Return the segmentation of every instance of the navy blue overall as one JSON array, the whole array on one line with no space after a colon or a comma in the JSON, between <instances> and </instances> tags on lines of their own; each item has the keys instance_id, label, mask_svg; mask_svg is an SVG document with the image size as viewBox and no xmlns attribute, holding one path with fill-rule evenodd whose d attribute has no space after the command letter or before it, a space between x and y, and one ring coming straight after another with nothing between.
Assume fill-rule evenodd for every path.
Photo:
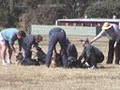
<instances>
[{"instance_id":1,"label":"navy blue overall","mask_svg":"<svg viewBox=\"0 0 120 90\"><path fill-rule=\"evenodd\" d=\"M22 46L23 48L25 53L24 54L25 58L28 59L28 58L31 59L32 54L31 49L32 45L37 45L37 43L35 43L35 36L33 35L25 35L27 36L23 39Z\"/></svg>"},{"instance_id":2,"label":"navy blue overall","mask_svg":"<svg viewBox=\"0 0 120 90\"><path fill-rule=\"evenodd\" d=\"M69 43L67 47L67 54L68 60L77 60L77 56L78 56L77 50L74 44L70 43Z\"/></svg>"},{"instance_id":3,"label":"navy blue overall","mask_svg":"<svg viewBox=\"0 0 120 90\"><path fill-rule=\"evenodd\" d=\"M62 56L62 60L65 61L65 66L68 68L72 66L72 62L75 60L77 60L77 56L78 56L77 50L74 44L73 44L69 42L67 46L66 53L67 51L67 54L63 54Z\"/></svg>"},{"instance_id":4,"label":"navy blue overall","mask_svg":"<svg viewBox=\"0 0 120 90\"><path fill-rule=\"evenodd\" d=\"M63 54L67 55L66 54L67 43L66 38L66 34L64 30L60 28L54 28L50 30L49 35L50 41L49 39L48 51L46 57L46 64L45 62L46 66L50 67L49 66L51 62L51 58L53 53L53 51L57 43L59 42L59 43L61 47L61 51L63 51ZM65 67L66 61L65 59L62 59L63 67ZM64 57L63 56L63 58L64 58Z\"/></svg>"}]
</instances>

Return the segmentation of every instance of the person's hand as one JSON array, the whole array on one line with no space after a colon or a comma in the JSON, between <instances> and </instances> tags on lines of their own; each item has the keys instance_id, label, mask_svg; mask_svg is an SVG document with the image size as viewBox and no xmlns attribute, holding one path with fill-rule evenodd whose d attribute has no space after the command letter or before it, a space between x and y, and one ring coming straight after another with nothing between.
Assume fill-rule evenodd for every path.
<instances>
[{"instance_id":1,"label":"person's hand","mask_svg":"<svg viewBox=\"0 0 120 90\"><path fill-rule=\"evenodd\" d=\"M92 40L88 43L92 44L93 42L93 40Z\"/></svg>"}]
</instances>

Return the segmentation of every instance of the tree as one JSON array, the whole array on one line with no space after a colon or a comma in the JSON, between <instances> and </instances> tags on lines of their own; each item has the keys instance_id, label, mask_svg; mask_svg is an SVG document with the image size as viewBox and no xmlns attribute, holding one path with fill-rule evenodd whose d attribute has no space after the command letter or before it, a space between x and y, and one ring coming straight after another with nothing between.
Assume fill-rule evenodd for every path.
<instances>
[{"instance_id":1,"label":"tree","mask_svg":"<svg viewBox=\"0 0 120 90\"><path fill-rule=\"evenodd\" d=\"M102 2L96 3L92 3L94 4L90 6L86 9L85 14L89 15L87 16L93 18L99 18L97 17L102 18L112 18L114 14L115 16L116 14L117 18L120 18L120 0L107 0Z\"/></svg>"},{"instance_id":2,"label":"tree","mask_svg":"<svg viewBox=\"0 0 120 90\"><path fill-rule=\"evenodd\" d=\"M84 12L86 8L90 5L91 5L91 3L100 1L104 1L102 0L60 0L59 3L61 3L63 6L63 10L66 12L64 16L67 16L69 18L79 18L84 16Z\"/></svg>"},{"instance_id":3,"label":"tree","mask_svg":"<svg viewBox=\"0 0 120 90\"><path fill-rule=\"evenodd\" d=\"M32 24L42 24L40 25L45 24L47 25L54 24L56 19L57 19L56 16L56 9L52 7L47 6L49 5L46 6L47 5L37 8L30 8L30 9L25 12L27 13L25 13L21 16L21 20L20 20L24 29L29 33L30 33L30 29Z\"/></svg>"},{"instance_id":4,"label":"tree","mask_svg":"<svg viewBox=\"0 0 120 90\"><path fill-rule=\"evenodd\" d=\"M6 26L8 22L7 23L9 10L9 5L8 7L9 3L8 0L0 0L0 26L5 27Z\"/></svg>"},{"instance_id":5,"label":"tree","mask_svg":"<svg viewBox=\"0 0 120 90\"><path fill-rule=\"evenodd\" d=\"M80 10L79 6L80 7L81 6L79 1L81 0L63 0L63 3L62 1L63 5L62 3L64 9L66 13L65 17L66 16L69 18L77 18L78 17L78 13Z\"/></svg>"}]
</instances>

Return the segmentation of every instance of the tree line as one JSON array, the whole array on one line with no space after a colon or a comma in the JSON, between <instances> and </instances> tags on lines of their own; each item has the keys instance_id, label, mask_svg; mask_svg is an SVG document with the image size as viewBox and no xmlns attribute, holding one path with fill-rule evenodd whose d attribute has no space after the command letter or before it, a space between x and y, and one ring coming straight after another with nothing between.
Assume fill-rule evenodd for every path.
<instances>
[{"instance_id":1,"label":"tree line","mask_svg":"<svg viewBox=\"0 0 120 90\"><path fill-rule=\"evenodd\" d=\"M84 16L87 16L89 18L112 18L113 16L113 14L116 18L120 18L120 0L0 0L0 26L7 27L17 27L25 29L28 31L30 30L31 23L32 24L44 24L49 25L54 24L56 19L67 18L84 18Z\"/></svg>"}]
</instances>

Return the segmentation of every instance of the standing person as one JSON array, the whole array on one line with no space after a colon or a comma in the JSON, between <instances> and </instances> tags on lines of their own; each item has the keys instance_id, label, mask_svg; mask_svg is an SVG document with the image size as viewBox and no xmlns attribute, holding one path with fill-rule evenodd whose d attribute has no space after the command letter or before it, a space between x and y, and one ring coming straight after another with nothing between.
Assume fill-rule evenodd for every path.
<instances>
[{"instance_id":1,"label":"standing person","mask_svg":"<svg viewBox=\"0 0 120 90\"><path fill-rule=\"evenodd\" d=\"M29 34L27 35L26 36L23 40L22 42L22 46L24 51L24 57L26 61L27 59L30 60L32 55L32 50L31 52L32 46L35 46L36 50L40 41L41 42L43 39L43 38L40 34L36 35L31 35Z\"/></svg>"},{"instance_id":2,"label":"standing person","mask_svg":"<svg viewBox=\"0 0 120 90\"><path fill-rule=\"evenodd\" d=\"M25 34L26 35L24 31L19 31L18 29L14 28L7 28L9 29L5 29L0 32L0 44L2 48L1 51L2 65L4 65L11 64L11 60L12 52L13 50L16 56L19 52L15 51L17 50L14 48L14 41L17 40L18 40L20 44L20 38L21 40L24 36L25 38ZM8 60L6 60L6 51L8 48ZM19 47L19 51L21 50L20 45Z\"/></svg>"},{"instance_id":3,"label":"standing person","mask_svg":"<svg viewBox=\"0 0 120 90\"><path fill-rule=\"evenodd\" d=\"M79 41L81 41L82 45L84 48L81 55L80 55L78 60L82 60L80 59L84 58L84 61L82 63L83 65L86 64L87 61L87 65L92 69L98 68L97 67L97 63L99 63L103 62L104 59L104 55L103 54L99 49L94 46L90 44L88 38L83 38Z\"/></svg>"},{"instance_id":4,"label":"standing person","mask_svg":"<svg viewBox=\"0 0 120 90\"><path fill-rule=\"evenodd\" d=\"M53 52L54 49L56 52L56 48L55 47L57 43L59 43L61 47L60 54L62 54L66 55L67 54L66 51L67 47L67 43L66 34L64 30L60 28L54 28L50 30L49 35L49 39L50 37L49 42L48 49L46 57L46 63L45 63L48 68L50 65ZM67 60L64 59L65 57L61 57L64 58L62 59L63 67L66 67L67 65Z\"/></svg>"},{"instance_id":5,"label":"standing person","mask_svg":"<svg viewBox=\"0 0 120 90\"><path fill-rule=\"evenodd\" d=\"M109 45L108 58L106 63L108 64L112 64L113 62L113 57L115 52L115 64L119 64L120 56L120 30L116 24L112 24L112 23L105 22L102 27L102 31L93 39L91 40L91 44L92 43L97 40L103 36L107 36L109 39Z\"/></svg>"}]
</instances>

